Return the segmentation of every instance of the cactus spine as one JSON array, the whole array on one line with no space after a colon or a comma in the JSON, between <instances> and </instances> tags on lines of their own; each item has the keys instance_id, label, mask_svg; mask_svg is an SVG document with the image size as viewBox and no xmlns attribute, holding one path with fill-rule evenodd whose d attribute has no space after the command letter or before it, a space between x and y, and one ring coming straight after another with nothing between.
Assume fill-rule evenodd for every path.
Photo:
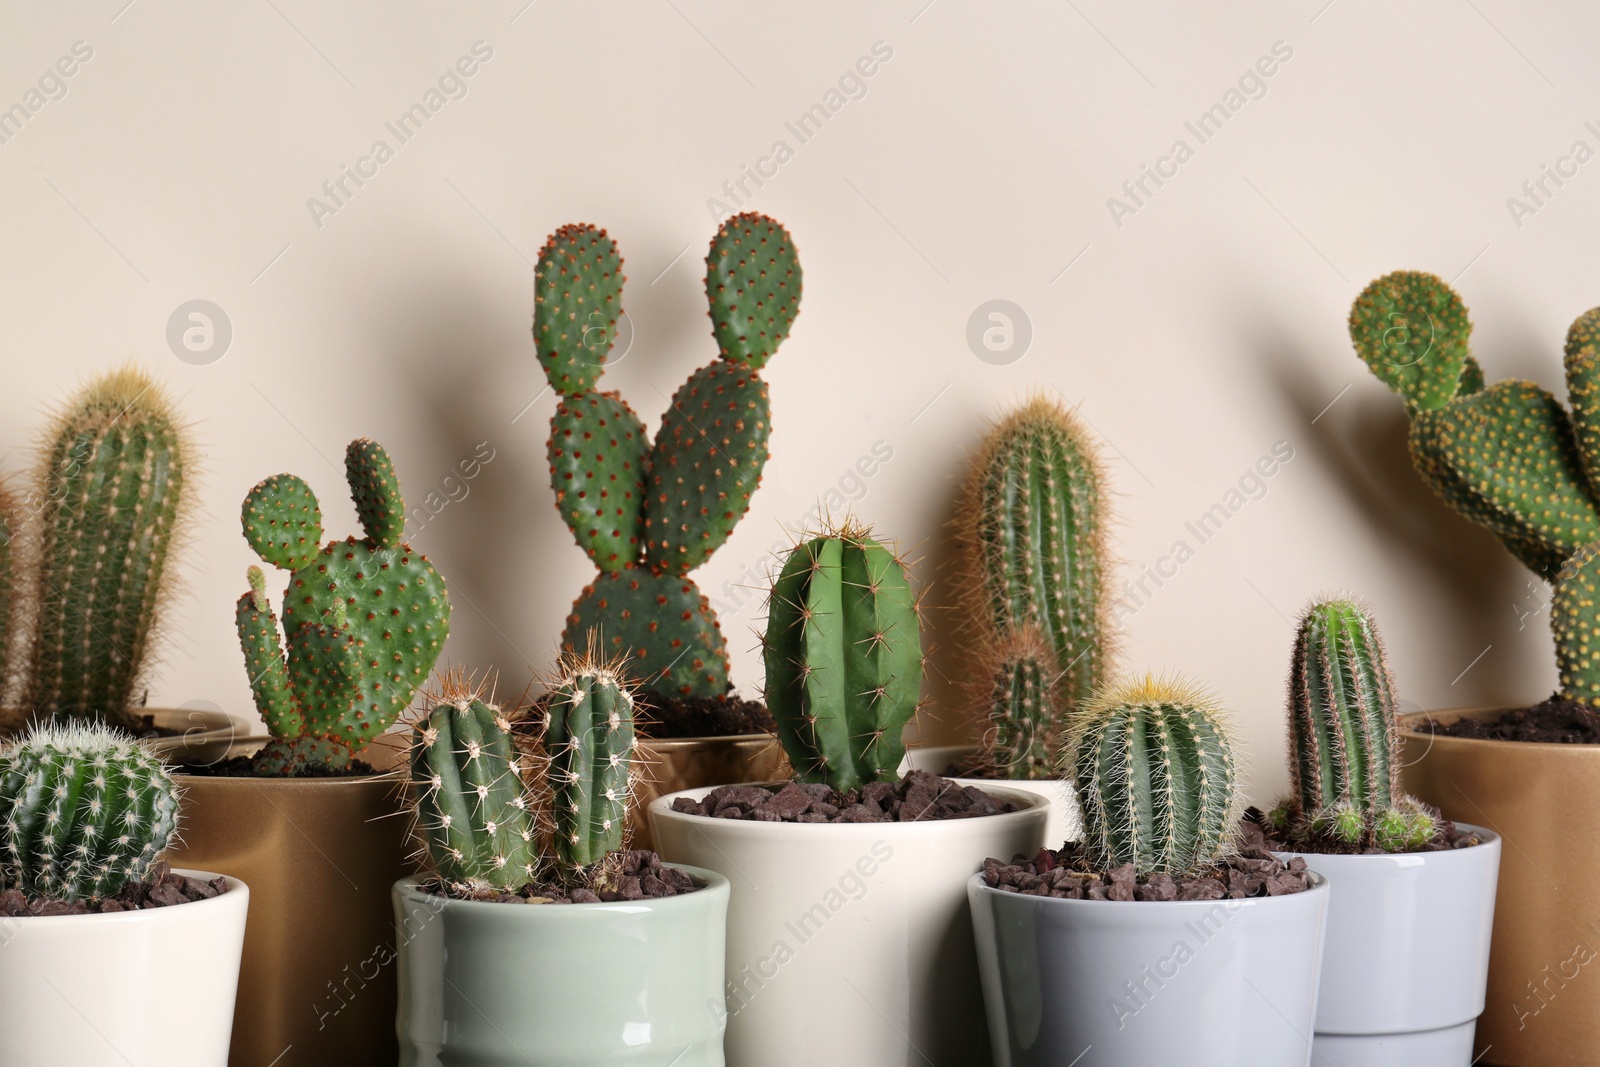
<instances>
[{"instance_id":1,"label":"cactus spine","mask_svg":"<svg viewBox=\"0 0 1600 1067\"><path fill-rule=\"evenodd\" d=\"M1229 850L1242 809L1230 729L1215 701L1188 684L1147 678L1141 682L1109 686L1073 710L1063 769L1074 777L1082 811L1085 846L1093 862L1105 871L1131 862L1139 873L1186 874L1215 864Z\"/></svg>"},{"instance_id":2,"label":"cactus spine","mask_svg":"<svg viewBox=\"0 0 1600 1067\"><path fill-rule=\"evenodd\" d=\"M726 220L710 243L705 286L720 358L699 370L674 394L653 441L630 406L615 394L596 391L622 315L622 259L607 232L588 225L565 225L548 238L536 270L533 334L539 360L559 397L547 450L558 511L601 574L575 600L562 641L573 652L590 630L598 630L607 653L629 657L628 671L665 695L722 697L729 689L727 648L709 601L688 575L724 543L747 510L768 455L770 401L759 371L787 336L798 309L803 275L790 237L780 224L760 214L742 214Z\"/></svg>"},{"instance_id":3,"label":"cactus spine","mask_svg":"<svg viewBox=\"0 0 1600 1067\"><path fill-rule=\"evenodd\" d=\"M623 848L634 739L633 697L616 672L585 661L569 660L564 675L548 693L543 744L548 760L546 775L552 795L553 847L559 868L569 873L596 863Z\"/></svg>"},{"instance_id":4,"label":"cactus spine","mask_svg":"<svg viewBox=\"0 0 1600 1067\"><path fill-rule=\"evenodd\" d=\"M21 889L31 899L96 900L115 894L125 883L144 881L177 828L178 789L159 759L122 734L101 724L62 723L37 725L29 735L0 749L0 871L5 887Z\"/></svg>"},{"instance_id":5,"label":"cactus spine","mask_svg":"<svg viewBox=\"0 0 1600 1067\"><path fill-rule=\"evenodd\" d=\"M804 542L791 551L771 591L763 647L766 672L766 700L776 722L780 738L800 781L825 782L839 790L896 777L904 752L900 731L918 707L923 663L917 606L903 561L849 519L839 528Z\"/></svg>"}]
</instances>

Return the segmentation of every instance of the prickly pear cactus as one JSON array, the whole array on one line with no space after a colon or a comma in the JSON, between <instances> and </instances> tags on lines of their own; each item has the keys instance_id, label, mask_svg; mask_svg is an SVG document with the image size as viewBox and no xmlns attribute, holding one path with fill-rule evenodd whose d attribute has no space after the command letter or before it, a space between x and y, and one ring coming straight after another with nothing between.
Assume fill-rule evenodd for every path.
<instances>
[{"instance_id":1,"label":"prickly pear cactus","mask_svg":"<svg viewBox=\"0 0 1600 1067\"><path fill-rule=\"evenodd\" d=\"M624 847L634 739L633 697L625 681L612 670L584 659L569 657L561 666L562 675L549 690L544 704L546 719L542 742L547 761L546 778L552 796L553 846L558 867L569 880Z\"/></svg>"},{"instance_id":2,"label":"prickly pear cactus","mask_svg":"<svg viewBox=\"0 0 1600 1067\"><path fill-rule=\"evenodd\" d=\"M617 573L603 573L580 594L571 611L563 639L570 652L580 645L580 635L597 634L596 644L605 655L624 657L630 677L646 679L653 689L667 695L721 695L729 689L729 662L720 624L707 599L689 577L654 573L640 566Z\"/></svg>"},{"instance_id":3,"label":"prickly pear cactus","mask_svg":"<svg viewBox=\"0 0 1600 1067\"><path fill-rule=\"evenodd\" d=\"M177 828L179 790L159 759L124 734L98 723L39 724L26 736L0 749L0 882L34 899L95 900L114 895L125 883L144 881Z\"/></svg>"}]
</instances>

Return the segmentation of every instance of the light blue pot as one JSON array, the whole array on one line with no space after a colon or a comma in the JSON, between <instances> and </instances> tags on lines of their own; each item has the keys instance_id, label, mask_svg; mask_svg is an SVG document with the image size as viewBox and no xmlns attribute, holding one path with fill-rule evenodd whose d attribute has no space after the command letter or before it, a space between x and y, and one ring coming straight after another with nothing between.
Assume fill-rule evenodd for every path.
<instances>
[{"instance_id":1,"label":"light blue pot","mask_svg":"<svg viewBox=\"0 0 1600 1067\"><path fill-rule=\"evenodd\" d=\"M392 889L397 925L399 1004L396 1026L405 1067L723 1067L725 927L730 883L714 872L679 865L706 888L682 896L634 902L560 905L525 905L449 900L418 891L415 879L402 879Z\"/></svg>"}]
</instances>

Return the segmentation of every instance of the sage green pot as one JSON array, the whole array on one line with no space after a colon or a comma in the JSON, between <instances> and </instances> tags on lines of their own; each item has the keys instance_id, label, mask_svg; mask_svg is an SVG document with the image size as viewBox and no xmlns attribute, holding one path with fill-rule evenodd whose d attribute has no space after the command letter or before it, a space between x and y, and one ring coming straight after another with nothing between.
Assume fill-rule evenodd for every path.
<instances>
[{"instance_id":1,"label":"sage green pot","mask_svg":"<svg viewBox=\"0 0 1600 1067\"><path fill-rule=\"evenodd\" d=\"M631 902L533 905L450 900L419 891L415 879L401 879L392 889L397 928L399 1003L396 1026L405 1067L723 1067L725 927L730 883L722 876L700 868L677 865L705 887L678 897Z\"/></svg>"}]
</instances>

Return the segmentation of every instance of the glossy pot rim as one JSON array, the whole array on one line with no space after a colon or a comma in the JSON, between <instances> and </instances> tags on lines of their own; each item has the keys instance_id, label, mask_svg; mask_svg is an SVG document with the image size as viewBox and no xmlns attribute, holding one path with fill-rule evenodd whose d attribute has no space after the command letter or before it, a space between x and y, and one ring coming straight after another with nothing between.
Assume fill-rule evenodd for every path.
<instances>
[{"instance_id":1,"label":"glossy pot rim","mask_svg":"<svg viewBox=\"0 0 1600 1067\"><path fill-rule=\"evenodd\" d=\"M652 739L654 738L639 738L636 743L636 747L646 747L663 751L674 751L684 749L722 747L740 747L753 746L759 743L777 743L776 735L765 733L749 733L733 735L711 735L700 737Z\"/></svg>"},{"instance_id":2,"label":"glossy pot rim","mask_svg":"<svg viewBox=\"0 0 1600 1067\"><path fill-rule=\"evenodd\" d=\"M663 865L683 871L704 884L694 892L667 897L647 898L635 901L608 901L546 905L511 905L505 902L464 900L423 892L418 887L423 879L418 876L406 876L393 883L392 891L405 900L422 902L441 911L449 909L462 909L490 914L487 909L508 909L521 908L521 912L541 914L549 912L593 915L603 913L634 915L644 912L660 912L664 914L689 909L730 894L731 886L729 879L714 871L692 865L662 861ZM552 917L530 921L562 921Z\"/></svg>"},{"instance_id":3,"label":"glossy pot rim","mask_svg":"<svg viewBox=\"0 0 1600 1067\"><path fill-rule=\"evenodd\" d=\"M721 785L679 791L659 797L650 803L650 815L667 820L680 820L697 828L711 824L731 834L764 835L787 835L845 841L853 837L905 836L951 834L966 830L977 834L1007 822L1025 821L1037 816L1048 817L1050 799L1037 793L1013 789L984 787L984 792L1019 805L1018 810L980 817L906 822L826 823L764 822L752 820L720 819L672 811L670 806L677 798L686 797L698 800ZM736 785L782 786L788 782L734 783Z\"/></svg>"},{"instance_id":4,"label":"glossy pot rim","mask_svg":"<svg viewBox=\"0 0 1600 1067\"><path fill-rule=\"evenodd\" d=\"M1222 898L1211 900L1177 901L1120 901L1041 897L1030 894L1010 893L988 885L981 870L966 881L970 890L980 890L984 893L1032 902L1036 902L1039 906L1060 905L1102 908L1122 914L1129 914L1128 909L1144 909L1131 914L1154 914L1160 910L1169 909L1179 912L1200 910L1209 911L1220 905L1227 907L1240 906L1254 909L1263 906L1278 906L1313 899L1319 894L1325 896L1330 892L1328 878L1316 871L1308 871L1314 882L1311 888L1299 893L1275 897L1270 896L1239 899Z\"/></svg>"},{"instance_id":5,"label":"glossy pot rim","mask_svg":"<svg viewBox=\"0 0 1600 1067\"><path fill-rule=\"evenodd\" d=\"M48 924L53 927L65 928L70 925L82 926L96 923L159 922L167 911L179 911L192 916L199 912L182 910L192 908L206 908L213 911L232 906L239 906L238 900L248 901L248 885L233 876L193 869L173 867L171 872L207 882L219 877L224 879L228 887L228 891L215 897L162 907L120 912L49 916L17 916L5 918L4 922L17 922L25 925Z\"/></svg>"},{"instance_id":6,"label":"glossy pot rim","mask_svg":"<svg viewBox=\"0 0 1600 1067\"><path fill-rule=\"evenodd\" d=\"M1429 743L1429 750L1437 746L1441 751L1463 751L1473 746L1495 746L1503 753L1523 752L1530 755L1538 754L1547 758L1575 759L1600 763L1600 744L1508 741L1492 739L1451 737L1413 728L1413 724L1431 718L1450 723L1461 718L1483 718L1519 709L1514 706L1488 705L1439 709L1408 713L1399 717L1401 735L1406 738ZM1407 763L1415 763L1417 758L1407 756ZM1565 755L1554 756L1557 751Z\"/></svg>"}]
</instances>

